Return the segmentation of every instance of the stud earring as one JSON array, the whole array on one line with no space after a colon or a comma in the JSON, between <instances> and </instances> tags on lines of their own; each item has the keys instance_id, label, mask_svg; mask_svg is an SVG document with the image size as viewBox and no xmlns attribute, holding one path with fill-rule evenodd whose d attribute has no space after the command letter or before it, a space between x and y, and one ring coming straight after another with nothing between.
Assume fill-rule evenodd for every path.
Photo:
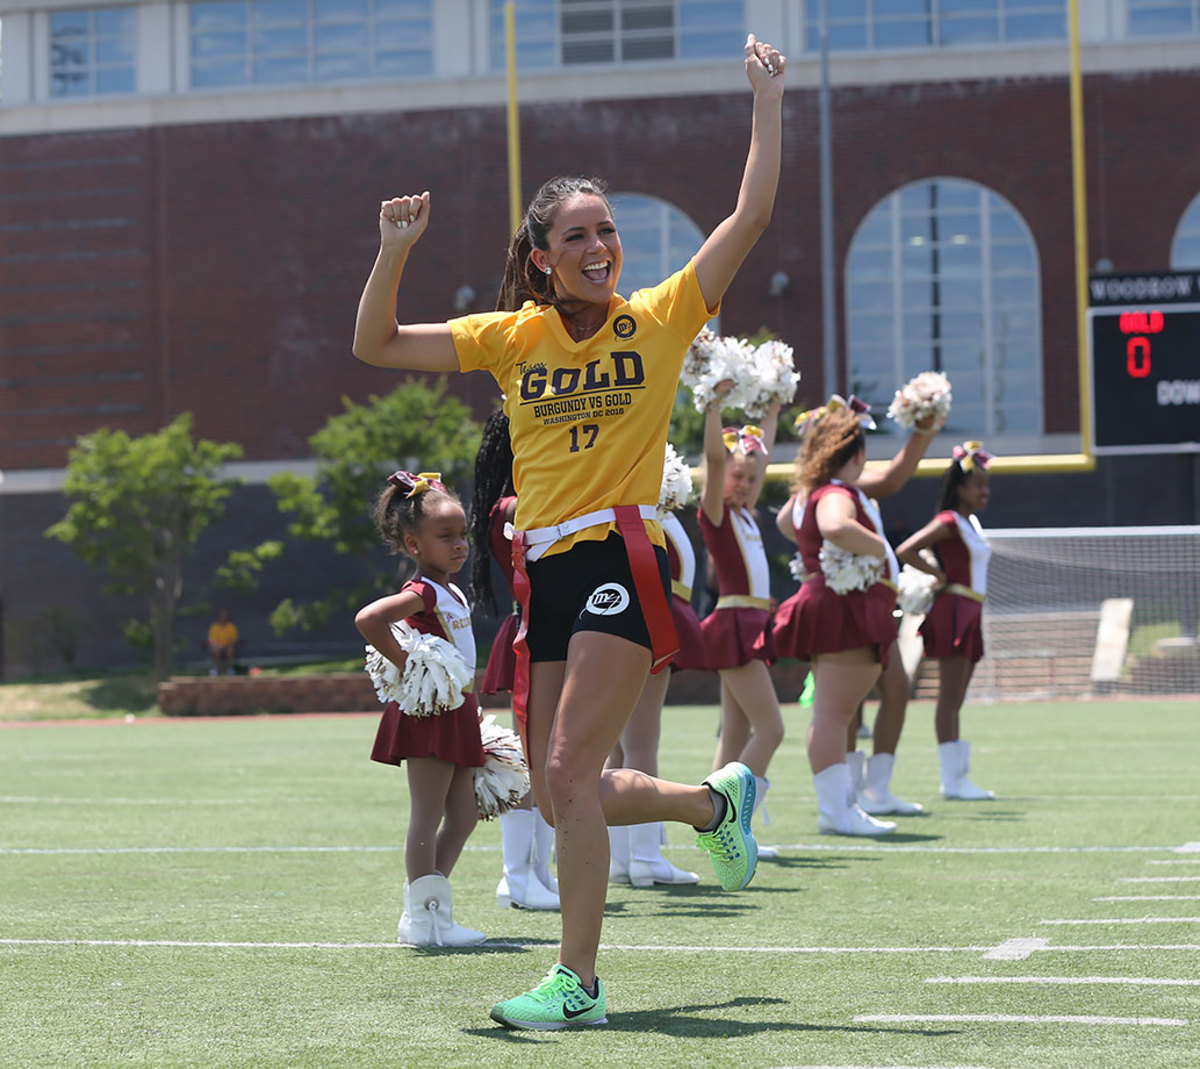
<instances>
[{"instance_id":1,"label":"stud earring","mask_svg":"<svg viewBox=\"0 0 1200 1069\"><path fill-rule=\"evenodd\" d=\"M550 265L546 265L542 270L549 277L552 273L552 268Z\"/></svg>"}]
</instances>

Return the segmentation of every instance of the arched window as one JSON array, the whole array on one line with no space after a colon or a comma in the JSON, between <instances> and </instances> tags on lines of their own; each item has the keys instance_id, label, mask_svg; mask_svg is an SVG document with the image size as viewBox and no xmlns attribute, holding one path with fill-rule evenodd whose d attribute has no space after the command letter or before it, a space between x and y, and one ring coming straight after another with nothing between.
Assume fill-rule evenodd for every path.
<instances>
[{"instance_id":1,"label":"arched window","mask_svg":"<svg viewBox=\"0 0 1200 1069\"><path fill-rule=\"evenodd\" d=\"M1176 270L1187 269L1200 269L1200 193L1192 201L1181 217L1172 242L1170 261L1171 268Z\"/></svg>"},{"instance_id":2,"label":"arched window","mask_svg":"<svg viewBox=\"0 0 1200 1069\"><path fill-rule=\"evenodd\" d=\"M870 402L877 413L885 412L896 389L914 375L927 370L943 371L951 380L954 400L949 429L970 437L1040 433L1043 428L1039 278L1037 250L1025 221L1006 200L981 185L965 180L943 177L907 185L879 202L862 221L852 241L846 265L847 338L850 390ZM897 430L891 421L882 420L880 429Z\"/></svg>"},{"instance_id":3,"label":"arched window","mask_svg":"<svg viewBox=\"0 0 1200 1069\"><path fill-rule=\"evenodd\" d=\"M616 193L609 196L621 241L624 259L618 290L626 298L637 290L654 286L684 266L703 244L706 235L689 217L676 207L656 197L633 193Z\"/></svg>"}]
</instances>

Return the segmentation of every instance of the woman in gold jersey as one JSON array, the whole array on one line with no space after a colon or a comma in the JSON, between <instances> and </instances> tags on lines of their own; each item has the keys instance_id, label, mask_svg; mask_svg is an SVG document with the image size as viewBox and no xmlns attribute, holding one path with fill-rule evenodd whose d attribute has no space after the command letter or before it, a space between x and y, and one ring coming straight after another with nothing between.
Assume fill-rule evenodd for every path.
<instances>
[{"instance_id":1,"label":"woman in gold jersey","mask_svg":"<svg viewBox=\"0 0 1200 1069\"><path fill-rule=\"evenodd\" d=\"M514 457L514 585L523 608L514 691L538 806L555 825L563 933L558 961L535 989L494 1006L490 1016L505 1027L543 1030L606 1023L605 992L594 968L608 887L607 827L667 819L693 825L724 889L741 889L754 874L758 850L748 827L756 789L751 771L736 761L713 773L698 787L664 781L632 769L604 770L605 760L628 720L649 671L666 665L675 649L663 535L655 519L669 419L687 346L713 314L741 264L770 221L779 176L784 56L750 35L743 55L754 98L750 146L735 209L713 232L686 267L655 287L622 298L616 291L622 260L621 242L602 183L592 179L554 178L537 192L511 242L497 311L433 324L397 324L396 299L406 259L431 221L430 193L396 197L381 204L379 253L359 304L353 352L372 365L436 372L488 370L504 393Z\"/></svg>"}]
</instances>

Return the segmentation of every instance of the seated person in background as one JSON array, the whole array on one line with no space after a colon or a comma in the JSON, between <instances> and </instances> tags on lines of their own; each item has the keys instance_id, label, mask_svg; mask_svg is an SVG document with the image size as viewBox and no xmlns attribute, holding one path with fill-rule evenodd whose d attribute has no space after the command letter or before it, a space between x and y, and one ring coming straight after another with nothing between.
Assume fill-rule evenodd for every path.
<instances>
[{"instance_id":1,"label":"seated person in background","mask_svg":"<svg viewBox=\"0 0 1200 1069\"><path fill-rule=\"evenodd\" d=\"M227 610L221 609L218 614L217 620L209 626L207 643L211 660L209 675L233 674L234 670L233 664L239 635L236 625L229 620Z\"/></svg>"}]
</instances>

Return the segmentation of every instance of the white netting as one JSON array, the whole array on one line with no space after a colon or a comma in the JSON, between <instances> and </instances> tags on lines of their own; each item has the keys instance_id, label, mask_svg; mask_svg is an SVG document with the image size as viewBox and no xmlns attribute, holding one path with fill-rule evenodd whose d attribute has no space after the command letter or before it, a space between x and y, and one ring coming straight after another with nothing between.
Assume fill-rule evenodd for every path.
<instances>
[{"instance_id":1,"label":"white netting","mask_svg":"<svg viewBox=\"0 0 1200 1069\"><path fill-rule=\"evenodd\" d=\"M1018 529L986 531L993 550L988 573L988 593L983 616L985 654L975 671L968 699L985 701L1108 694L1200 694L1200 646L1197 642L1197 617L1200 604L1200 526L1138 528ZM926 665L922 693L936 688L936 666Z\"/></svg>"}]
</instances>

